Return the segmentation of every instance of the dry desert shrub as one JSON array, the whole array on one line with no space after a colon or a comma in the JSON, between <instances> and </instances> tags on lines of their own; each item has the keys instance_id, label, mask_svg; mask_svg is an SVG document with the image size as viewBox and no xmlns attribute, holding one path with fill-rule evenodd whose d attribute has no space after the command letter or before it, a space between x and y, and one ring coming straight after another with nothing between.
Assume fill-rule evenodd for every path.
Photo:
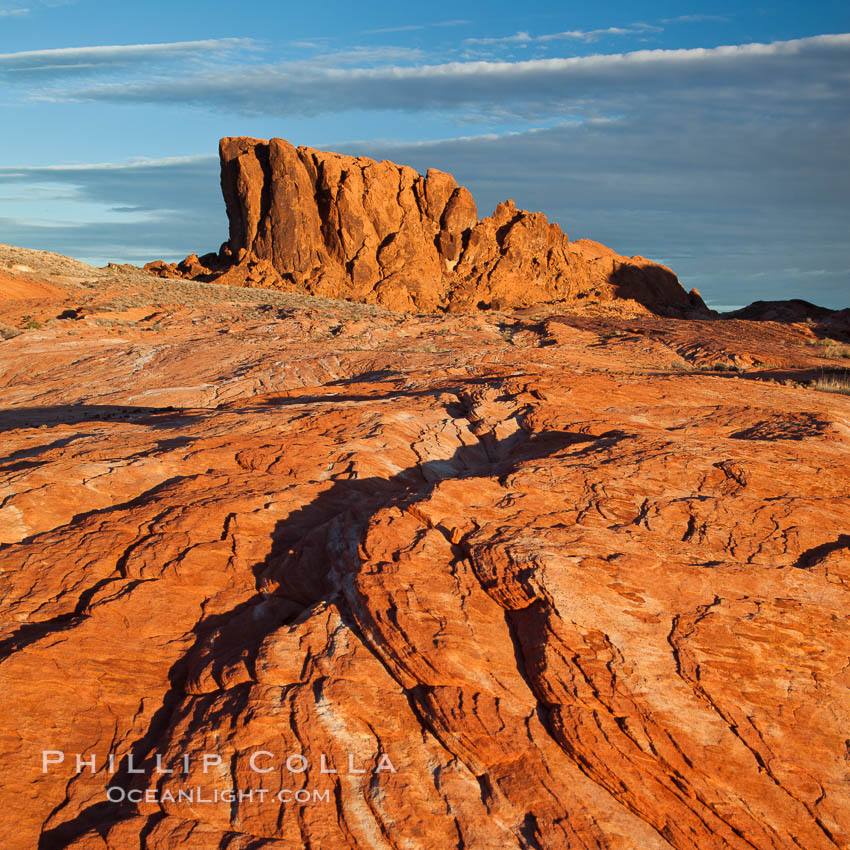
<instances>
[{"instance_id":1,"label":"dry desert shrub","mask_svg":"<svg viewBox=\"0 0 850 850\"><path fill-rule=\"evenodd\" d=\"M820 344L824 355L831 358L850 358L850 346L843 344L831 339L823 339Z\"/></svg>"},{"instance_id":2,"label":"dry desert shrub","mask_svg":"<svg viewBox=\"0 0 850 850\"><path fill-rule=\"evenodd\" d=\"M850 395L850 371L846 370L842 372L836 372L824 373L818 376L814 383L814 388L823 391Z\"/></svg>"},{"instance_id":3,"label":"dry desert shrub","mask_svg":"<svg viewBox=\"0 0 850 850\"><path fill-rule=\"evenodd\" d=\"M832 358L850 358L850 345L845 344L831 338L828 337L820 339L807 341L807 345L818 348L821 356Z\"/></svg>"}]
</instances>

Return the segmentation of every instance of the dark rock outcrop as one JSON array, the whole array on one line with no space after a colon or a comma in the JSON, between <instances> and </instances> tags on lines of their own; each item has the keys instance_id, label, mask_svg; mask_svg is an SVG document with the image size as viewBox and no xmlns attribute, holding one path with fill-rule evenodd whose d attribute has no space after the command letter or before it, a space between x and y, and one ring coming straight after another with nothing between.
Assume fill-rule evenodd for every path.
<instances>
[{"instance_id":1,"label":"dark rock outcrop","mask_svg":"<svg viewBox=\"0 0 850 850\"><path fill-rule=\"evenodd\" d=\"M706 311L698 292L686 293L671 270L640 257L626 258L588 239L571 242L565 233L542 214L518 210L511 200L498 205L493 215L479 220L473 196L448 174L430 168L424 177L409 167L295 146L281 139L224 138L220 142L221 183L230 225L229 239L218 254L192 255L178 265L154 262L145 267L164 277L178 276L238 285L257 286L385 305L398 310L423 311L526 307L536 303L631 298L658 312L677 315Z\"/></svg>"}]
</instances>

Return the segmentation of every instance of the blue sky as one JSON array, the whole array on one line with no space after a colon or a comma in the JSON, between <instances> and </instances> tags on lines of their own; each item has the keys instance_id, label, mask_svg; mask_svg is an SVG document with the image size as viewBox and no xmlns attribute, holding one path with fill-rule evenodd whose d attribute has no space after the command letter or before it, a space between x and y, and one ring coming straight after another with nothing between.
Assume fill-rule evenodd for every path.
<instances>
[{"instance_id":1,"label":"blue sky","mask_svg":"<svg viewBox=\"0 0 850 850\"><path fill-rule=\"evenodd\" d=\"M850 305L850 6L845 2L753 4L699 3L430 2L416 9L389 2L270 2L160 2L120 4L103 0L0 0L0 241L69 254L96 263L173 258L217 249L228 231L218 185L217 140L222 135L278 136L303 144L448 170L472 190L482 216L508 196L524 208L544 211L574 238L591 237L625 254L639 253L669 265L713 305L740 305L759 298L803 297L834 308Z\"/></svg>"}]
</instances>

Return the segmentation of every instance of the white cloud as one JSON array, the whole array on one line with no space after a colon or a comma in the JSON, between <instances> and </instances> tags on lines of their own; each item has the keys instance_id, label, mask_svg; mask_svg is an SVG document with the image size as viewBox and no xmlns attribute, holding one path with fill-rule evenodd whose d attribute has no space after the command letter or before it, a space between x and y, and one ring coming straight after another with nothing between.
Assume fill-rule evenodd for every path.
<instances>
[{"instance_id":1,"label":"white cloud","mask_svg":"<svg viewBox=\"0 0 850 850\"><path fill-rule=\"evenodd\" d=\"M386 46L358 46L343 50L331 51L313 56L298 63L290 63L289 67L311 68L320 66L327 67L356 65L360 64L369 65L377 63L398 62L403 61L412 62L423 59L423 51L417 48Z\"/></svg>"},{"instance_id":2,"label":"white cloud","mask_svg":"<svg viewBox=\"0 0 850 850\"><path fill-rule=\"evenodd\" d=\"M294 41L288 42L288 46L300 49L327 49L327 40L317 40L310 40Z\"/></svg>"},{"instance_id":3,"label":"white cloud","mask_svg":"<svg viewBox=\"0 0 850 850\"><path fill-rule=\"evenodd\" d=\"M464 40L465 44L489 45L519 43L530 43L536 39L528 32L524 31L520 31L510 36L498 37L472 37Z\"/></svg>"},{"instance_id":4,"label":"white cloud","mask_svg":"<svg viewBox=\"0 0 850 850\"><path fill-rule=\"evenodd\" d=\"M40 94L44 99L130 103L189 103L250 114L311 115L337 112L341 109L473 112L509 119L576 114L598 117L617 114L662 97L672 104L699 97L740 110L806 96L824 101L846 100L850 51L850 33L775 42L675 50L643 50L625 53L515 61L478 61L425 65L380 64L375 67L318 67L313 59L303 64L239 66L144 80L47 90Z\"/></svg>"},{"instance_id":5,"label":"white cloud","mask_svg":"<svg viewBox=\"0 0 850 850\"><path fill-rule=\"evenodd\" d=\"M364 34L388 34L405 32L420 31L432 28L443 28L460 26L472 23L468 20L456 19L458 20L449 20L432 23L404 25L374 29L364 31Z\"/></svg>"},{"instance_id":6,"label":"white cloud","mask_svg":"<svg viewBox=\"0 0 850 850\"><path fill-rule=\"evenodd\" d=\"M605 36L621 36L663 31L661 27L642 23L638 23L623 27L611 27L589 30L571 30L534 36L523 30L510 36L500 37L476 37L464 39L464 43L470 45L530 44L541 43L563 40L576 40L588 43L596 41Z\"/></svg>"},{"instance_id":7,"label":"white cloud","mask_svg":"<svg viewBox=\"0 0 850 850\"><path fill-rule=\"evenodd\" d=\"M695 14L687 14L663 19L662 22L666 24L675 23L713 22L727 22L732 19L726 16L697 13Z\"/></svg>"},{"instance_id":8,"label":"white cloud","mask_svg":"<svg viewBox=\"0 0 850 850\"><path fill-rule=\"evenodd\" d=\"M420 31L426 29L426 25L418 24L413 24L411 25L405 25L368 30L362 31L366 34L388 34L405 32Z\"/></svg>"},{"instance_id":9,"label":"white cloud","mask_svg":"<svg viewBox=\"0 0 850 850\"><path fill-rule=\"evenodd\" d=\"M88 172L115 171L129 171L146 169L170 169L178 167L208 166L219 162L216 155L194 155L178 157L148 158L140 157L121 162L86 163L38 166L0 166L0 183L5 179L25 177L29 175L41 175L47 173L74 174Z\"/></svg>"},{"instance_id":10,"label":"white cloud","mask_svg":"<svg viewBox=\"0 0 850 850\"><path fill-rule=\"evenodd\" d=\"M40 71L53 71L60 72L77 69L110 68L117 66L148 63L153 60L169 60L249 49L254 45L251 39L225 38L180 42L145 44L112 45L60 48L0 53L0 73L24 73Z\"/></svg>"},{"instance_id":11,"label":"white cloud","mask_svg":"<svg viewBox=\"0 0 850 850\"><path fill-rule=\"evenodd\" d=\"M15 8L13 9L0 9L0 17L24 16L30 14L30 9L26 8Z\"/></svg>"}]
</instances>

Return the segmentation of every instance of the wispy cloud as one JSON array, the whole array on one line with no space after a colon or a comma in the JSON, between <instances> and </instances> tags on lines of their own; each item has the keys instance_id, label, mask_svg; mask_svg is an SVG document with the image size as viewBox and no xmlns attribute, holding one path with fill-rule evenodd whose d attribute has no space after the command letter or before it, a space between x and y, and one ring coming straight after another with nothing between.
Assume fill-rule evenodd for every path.
<instances>
[{"instance_id":1,"label":"wispy cloud","mask_svg":"<svg viewBox=\"0 0 850 850\"><path fill-rule=\"evenodd\" d=\"M293 47L299 49L327 49L329 39L322 38L324 39L303 40L291 41L286 44L290 47Z\"/></svg>"},{"instance_id":2,"label":"wispy cloud","mask_svg":"<svg viewBox=\"0 0 850 850\"><path fill-rule=\"evenodd\" d=\"M423 50L416 48L389 46L358 46L347 49L332 51L317 54L298 63L289 63L289 67L299 67L302 71L308 68L324 67L328 68L360 65L364 66L392 62L413 62L420 61L424 56Z\"/></svg>"},{"instance_id":3,"label":"wispy cloud","mask_svg":"<svg viewBox=\"0 0 850 850\"><path fill-rule=\"evenodd\" d=\"M34 176L42 176L54 174L70 175L84 173L134 171L157 169L190 168L198 166L209 166L218 162L218 157L214 155L195 155L191 156L154 158L139 157L124 161L36 166L0 166L0 182Z\"/></svg>"},{"instance_id":4,"label":"wispy cloud","mask_svg":"<svg viewBox=\"0 0 850 850\"><path fill-rule=\"evenodd\" d=\"M850 33L776 42L676 50L643 50L635 52L509 62L486 61L456 62L437 65L379 65L375 67L319 67L315 64L252 65L130 82L59 88L44 92L39 96L56 100L138 103L188 103L251 114L316 115L345 109L427 111L431 110L464 111L514 118L581 113L602 115L614 108L631 108L663 95L672 104L700 96L736 104L734 108L747 108L749 103L778 102L794 93L818 98L824 104L839 98L846 104L846 71L850 50Z\"/></svg>"},{"instance_id":5,"label":"wispy cloud","mask_svg":"<svg viewBox=\"0 0 850 850\"><path fill-rule=\"evenodd\" d=\"M75 4L78 0L30 0L30 6L26 7L14 6L10 8L5 7L0 9L0 18L5 17L23 17L37 12L42 9L51 9Z\"/></svg>"},{"instance_id":6,"label":"wispy cloud","mask_svg":"<svg viewBox=\"0 0 850 850\"><path fill-rule=\"evenodd\" d=\"M611 27L588 30L581 30L577 29L539 35L535 36L525 31L521 31L509 36L499 37L477 37L464 39L465 44L476 45L525 44L542 43L563 40L573 40L589 43L594 42L606 36L622 36L664 31L661 27L643 23L637 23L623 27Z\"/></svg>"},{"instance_id":7,"label":"wispy cloud","mask_svg":"<svg viewBox=\"0 0 850 850\"><path fill-rule=\"evenodd\" d=\"M458 19L432 23L412 24L366 30L365 29L364 34L388 34L427 30L431 28L445 28L466 25L472 22L468 20Z\"/></svg>"},{"instance_id":8,"label":"wispy cloud","mask_svg":"<svg viewBox=\"0 0 850 850\"><path fill-rule=\"evenodd\" d=\"M464 44L488 45L511 44L528 44L536 39L529 32L523 31L518 31L512 35L500 37L475 37L464 39Z\"/></svg>"},{"instance_id":9,"label":"wispy cloud","mask_svg":"<svg viewBox=\"0 0 850 850\"><path fill-rule=\"evenodd\" d=\"M123 66L144 64L156 60L161 61L223 53L251 48L254 43L249 39L225 38L182 42L74 47L24 51L9 53L0 53L0 74L18 74L25 75L38 72L54 72L59 73L82 69L112 68Z\"/></svg>"},{"instance_id":10,"label":"wispy cloud","mask_svg":"<svg viewBox=\"0 0 850 850\"><path fill-rule=\"evenodd\" d=\"M726 16L696 13L694 14L686 14L674 17L662 19L662 22L666 24L677 23L721 22L727 22L732 19Z\"/></svg>"}]
</instances>

